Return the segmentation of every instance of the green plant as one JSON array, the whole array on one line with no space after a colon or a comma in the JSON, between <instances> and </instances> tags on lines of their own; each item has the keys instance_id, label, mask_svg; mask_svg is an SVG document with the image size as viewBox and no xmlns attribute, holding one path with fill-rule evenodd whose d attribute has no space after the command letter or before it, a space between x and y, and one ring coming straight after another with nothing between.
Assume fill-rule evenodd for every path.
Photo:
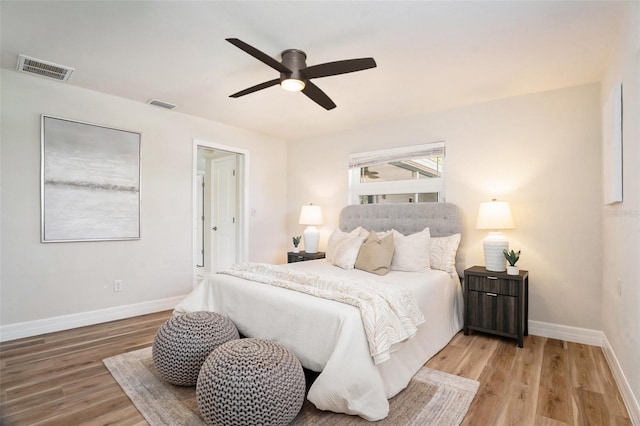
<instances>
[{"instance_id":1,"label":"green plant","mask_svg":"<svg viewBox=\"0 0 640 426\"><path fill-rule=\"evenodd\" d=\"M519 259L521 253L520 249L518 252L514 252L514 250L508 251L506 249L502 251L507 261L509 262L510 266L515 266L516 263Z\"/></svg>"},{"instance_id":2,"label":"green plant","mask_svg":"<svg viewBox=\"0 0 640 426\"><path fill-rule=\"evenodd\" d=\"M293 240L294 247L298 247L298 246L300 242L302 237L300 236L296 236L292 237L292 242Z\"/></svg>"}]
</instances>

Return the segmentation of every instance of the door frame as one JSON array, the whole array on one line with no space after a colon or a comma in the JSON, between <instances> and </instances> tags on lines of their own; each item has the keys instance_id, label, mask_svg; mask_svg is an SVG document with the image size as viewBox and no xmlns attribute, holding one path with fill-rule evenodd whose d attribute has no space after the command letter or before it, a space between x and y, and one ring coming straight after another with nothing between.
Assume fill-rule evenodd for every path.
<instances>
[{"instance_id":1,"label":"door frame","mask_svg":"<svg viewBox=\"0 0 640 426\"><path fill-rule=\"evenodd\" d=\"M199 139L193 139L192 152L192 219L192 265L193 287L197 285L196 263L199 250L197 246L197 225L196 221L198 208L198 186L197 182L198 164L198 148L227 151L228 152L239 155L238 160L238 219L239 221L237 247L236 251L238 258L238 262L245 262L248 260L249 246L249 225L248 221L249 215L249 169L250 153L248 150L205 140Z\"/></svg>"}]
</instances>

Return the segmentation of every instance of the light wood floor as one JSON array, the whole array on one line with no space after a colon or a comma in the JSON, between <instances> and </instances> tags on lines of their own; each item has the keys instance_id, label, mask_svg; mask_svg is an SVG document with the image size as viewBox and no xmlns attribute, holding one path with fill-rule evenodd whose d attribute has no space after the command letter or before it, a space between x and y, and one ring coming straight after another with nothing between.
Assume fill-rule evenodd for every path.
<instances>
[{"instance_id":1,"label":"light wood floor","mask_svg":"<svg viewBox=\"0 0 640 426\"><path fill-rule=\"evenodd\" d=\"M461 332L439 353L426 363L427 367L480 381L480 388L464 420L462 425L598 425L632 425L619 391L600 347L573 343L536 336L525 336L523 348L518 348L515 340L480 334L465 336Z\"/></svg>"},{"instance_id":2,"label":"light wood floor","mask_svg":"<svg viewBox=\"0 0 640 426\"><path fill-rule=\"evenodd\" d=\"M514 340L476 334L465 336L460 332L442 351L427 363L428 367L477 380L482 384L463 424L472 425L631 425L628 415L600 348L533 336L525 337L524 348L518 348ZM157 328L170 316L169 311L8 342L0 344L0 421L1 425L134 425L147 424L102 364L104 358L152 345Z\"/></svg>"}]
</instances>

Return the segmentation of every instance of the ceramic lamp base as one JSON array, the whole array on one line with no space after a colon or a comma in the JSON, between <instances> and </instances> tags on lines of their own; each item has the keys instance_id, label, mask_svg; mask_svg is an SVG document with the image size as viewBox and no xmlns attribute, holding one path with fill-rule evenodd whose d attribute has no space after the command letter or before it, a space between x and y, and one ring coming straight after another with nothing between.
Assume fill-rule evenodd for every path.
<instances>
[{"instance_id":1,"label":"ceramic lamp base","mask_svg":"<svg viewBox=\"0 0 640 426\"><path fill-rule=\"evenodd\" d=\"M308 226L303 233L305 253L318 253L319 232L315 226Z\"/></svg>"},{"instance_id":2,"label":"ceramic lamp base","mask_svg":"<svg viewBox=\"0 0 640 426\"><path fill-rule=\"evenodd\" d=\"M506 260L503 253L503 250L508 250L509 246L508 241L501 232L491 232L483 241L485 263L485 267L488 271L497 272L502 272L506 271Z\"/></svg>"}]
</instances>

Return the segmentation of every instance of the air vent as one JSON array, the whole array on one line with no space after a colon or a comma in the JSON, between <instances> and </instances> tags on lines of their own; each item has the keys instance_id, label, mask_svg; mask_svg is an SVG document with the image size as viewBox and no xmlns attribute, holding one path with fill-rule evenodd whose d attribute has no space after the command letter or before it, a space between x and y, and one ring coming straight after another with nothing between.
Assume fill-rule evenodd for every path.
<instances>
[{"instance_id":1,"label":"air vent","mask_svg":"<svg viewBox=\"0 0 640 426\"><path fill-rule=\"evenodd\" d=\"M68 67L43 60L31 57L19 53L17 70L22 72L39 75L40 76L54 79L60 81L67 81L74 70L73 68Z\"/></svg>"},{"instance_id":2,"label":"air vent","mask_svg":"<svg viewBox=\"0 0 640 426\"><path fill-rule=\"evenodd\" d=\"M160 107L167 109L172 109L176 107L176 105L166 102L155 99L151 99L148 103L151 105L157 106Z\"/></svg>"}]
</instances>

